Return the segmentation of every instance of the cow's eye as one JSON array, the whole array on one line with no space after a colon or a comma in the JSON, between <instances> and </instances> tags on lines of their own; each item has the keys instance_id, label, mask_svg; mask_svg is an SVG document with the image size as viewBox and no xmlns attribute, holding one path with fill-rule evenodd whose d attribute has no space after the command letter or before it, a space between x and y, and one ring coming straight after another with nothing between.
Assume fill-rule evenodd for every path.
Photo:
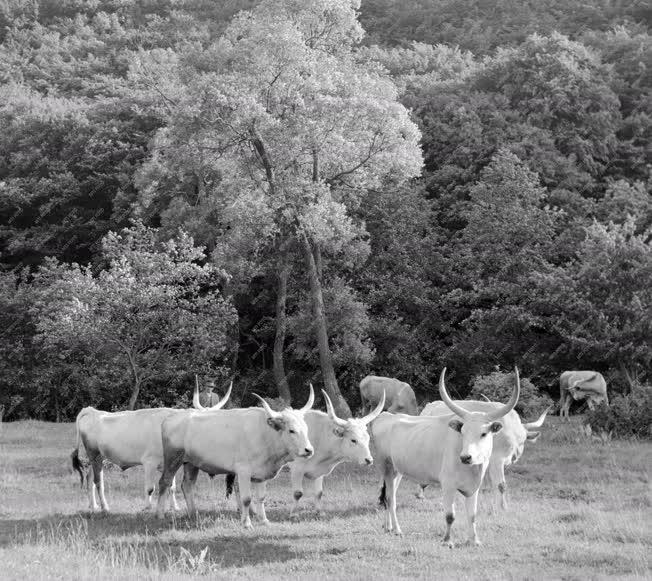
<instances>
[{"instance_id":1,"label":"cow's eye","mask_svg":"<svg viewBox=\"0 0 652 581\"><path fill-rule=\"evenodd\" d=\"M481 436L482 437L484 438L487 434L488 433L482 433Z\"/></svg>"},{"instance_id":2,"label":"cow's eye","mask_svg":"<svg viewBox=\"0 0 652 581\"><path fill-rule=\"evenodd\" d=\"M294 434L297 432L293 429L290 429L289 432L290 434Z\"/></svg>"},{"instance_id":3,"label":"cow's eye","mask_svg":"<svg viewBox=\"0 0 652 581\"><path fill-rule=\"evenodd\" d=\"M359 442L355 439L351 439L351 441L353 444L357 444Z\"/></svg>"}]
</instances>

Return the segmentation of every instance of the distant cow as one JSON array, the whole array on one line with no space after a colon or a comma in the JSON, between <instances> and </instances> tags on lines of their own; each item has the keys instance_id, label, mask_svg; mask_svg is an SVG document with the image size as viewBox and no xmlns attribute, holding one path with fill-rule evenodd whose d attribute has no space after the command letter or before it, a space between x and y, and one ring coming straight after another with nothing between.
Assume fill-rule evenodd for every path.
<instances>
[{"instance_id":1,"label":"distant cow","mask_svg":"<svg viewBox=\"0 0 652 581\"><path fill-rule=\"evenodd\" d=\"M327 413L316 410L311 410L305 414L305 420L308 427L310 440L314 448L314 455L309 458L298 458L289 463L291 481L294 492L295 503L289 516L294 516L304 492L304 485L308 485L314 495L315 509L321 514L321 502L324 477L332 472L337 465L345 461L356 461L362 464L372 465L373 461L369 448L369 435L366 426L382 412L385 401L383 396L374 410L362 418L345 420L337 417L332 403L327 393L322 390L327 409Z\"/></svg>"},{"instance_id":2,"label":"distant cow","mask_svg":"<svg viewBox=\"0 0 652 581\"><path fill-rule=\"evenodd\" d=\"M599 372L589 371L564 371L560 377L560 409L559 413L560 417L568 418L571 402L573 400L579 400L586 399L590 410L603 401L608 405L607 388L604 377Z\"/></svg>"},{"instance_id":3,"label":"distant cow","mask_svg":"<svg viewBox=\"0 0 652 581\"><path fill-rule=\"evenodd\" d=\"M368 414L374 408L385 394L385 410L391 413L404 413L410 415L418 415L416 398L414 392L409 384L392 378L369 375L362 380L359 385L362 404L362 414Z\"/></svg>"},{"instance_id":4,"label":"distant cow","mask_svg":"<svg viewBox=\"0 0 652 581\"><path fill-rule=\"evenodd\" d=\"M161 439L161 426L164 420L170 416L190 413L188 409L158 408L116 412L104 412L91 407L86 407L81 410L76 419L76 447L71 455L73 469L79 472L83 485L84 475L79 455L79 448L83 444L90 463L89 474L92 473L94 483L88 482L89 503L91 511L98 509L95 491L97 489L102 510L106 512L109 508L104 493L103 470L103 459L108 460L124 470L134 466L142 465L144 469L145 493L147 500L147 509L152 507L152 496L158 477L157 473L163 469L163 449ZM176 487L173 477L170 491L174 507L178 510L175 494ZM212 409L219 409L225 404L231 393L231 386L225 396ZM198 391L196 387L194 397L198 401Z\"/></svg>"},{"instance_id":5,"label":"distant cow","mask_svg":"<svg viewBox=\"0 0 652 581\"><path fill-rule=\"evenodd\" d=\"M371 425L371 433L375 463L383 479L380 501L386 506L385 529L402 535L396 514L396 494L399 483L404 475L415 481L428 484L437 482L441 483L447 527L444 542L449 544L452 525L455 519L454 504L456 493L460 492L465 498L465 505L469 526L469 541L473 544L479 544L476 529L478 491L491 457L494 434L503 429L502 419L516 406L520 392L520 379L516 369L516 383L510 400L507 404L488 412L469 411L454 402L447 393L444 381L445 368L440 376L439 387L440 397L452 413L439 416L425 416L411 417L406 415L382 413Z\"/></svg>"},{"instance_id":6,"label":"distant cow","mask_svg":"<svg viewBox=\"0 0 652 581\"><path fill-rule=\"evenodd\" d=\"M502 418L503 429L494 435L493 448L487 471L487 475L492 487L496 486L500 496L501 508L507 509L506 494L505 467L517 462L523 452L526 440L535 442L541 433L535 430L541 427L549 410L548 407L535 422L522 423L520 415L513 409ZM455 403L472 412L491 412L502 408L503 404L495 402L472 400L455 400ZM450 414L450 408L442 401L436 401L426 405L420 415L425 416L438 416ZM422 484L420 493L416 494L418 498L423 498L423 490L428 485Z\"/></svg>"},{"instance_id":7,"label":"distant cow","mask_svg":"<svg viewBox=\"0 0 652 581\"><path fill-rule=\"evenodd\" d=\"M313 453L304 416L314 403L314 393L311 386L308 403L300 410L287 408L280 412L273 411L267 402L258 396L264 408L228 409L200 411L192 409L183 415L169 417L164 420L161 429L164 457L164 466L159 484L158 517L163 518L166 507L166 493L177 471L183 463L184 471L182 489L189 514L195 514L194 487L200 469L210 475L223 474L235 474L237 478L242 525L246 528L251 528L250 510L253 494L256 505L256 513L262 524L268 524L264 504L266 489L266 481L275 477L283 466L298 457L309 458Z\"/></svg>"}]
</instances>

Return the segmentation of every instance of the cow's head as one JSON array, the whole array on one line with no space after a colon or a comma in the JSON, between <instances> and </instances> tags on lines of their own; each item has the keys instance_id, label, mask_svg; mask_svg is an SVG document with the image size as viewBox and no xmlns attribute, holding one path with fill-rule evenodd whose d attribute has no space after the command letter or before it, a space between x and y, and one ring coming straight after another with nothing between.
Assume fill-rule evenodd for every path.
<instances>
[{"instance_id":1,"label":"cow's head","mask_svg":"<svg viewBox=\"0 0 652 581\"><path fill-rule=\"evenodd\" d=\"M387 411L394 413L402 413L412 415L418 415L418 412L416 398L413 391L406 384L393 399L393 400Z\"/></svg>"},{"instance_id":2,"label":"cow's head","mask_svg":"<svg viewBox=\"0 0 652 581\"><path fill-rule=\"evenodd\" d=\"M367 425L377 417L383 410L385 403L385 394L384 390L381 400L373 411L361 418L357 419L351 418L347 420L343 420L336 415L333 405L327 393L322 390L327 409L328 416L331 420L333 433L337 436L337 441L338 450L333 450L333 452L337 452L351 461L356 461L362 464L372 465L373 461L369 448L369 435L367 429Z\"/></svg>"},{"instance_id":3,"label":"cow's head","mask_svg":"<svg viewBox=\"0 0 652 581\"><path fill-rule=\"evenodd\" d=\"M309 399L302 409L296 409L287 408L279 412L272 410L269 405L263 398L256 394L252 394L259 399L267 415L267 424L274 429L285 445L289 455L295 458L297 457L308 458L312 456L314 452L313 447L308 438L308 428L304 418L304 413L311 409L314 402L314 391L311 384Z\"/></svg>"},{"instance_id":4,"label":"cow's head","mask_svg":"<svg viewBox=\"0 0 652 581\"><path fill-rule=\"evenodd\" d=\"M463 464L472 465L478 465L488 462L492 452L493 444L493 435L503 429L503 424L499 420L512 410L518 401L520 390L520 380L517 368L516 371L516 383L510 401L501 408L493 412L472 412L455 403L448 394L444 382L446 367L440 375L439 386L439 392L442 400L452 412L458 415L460 419L455 418L449 421L449 425L452 429L460 433L462 438L462 446L460 454L460 460Z\"/></svg>"}]
</instances>

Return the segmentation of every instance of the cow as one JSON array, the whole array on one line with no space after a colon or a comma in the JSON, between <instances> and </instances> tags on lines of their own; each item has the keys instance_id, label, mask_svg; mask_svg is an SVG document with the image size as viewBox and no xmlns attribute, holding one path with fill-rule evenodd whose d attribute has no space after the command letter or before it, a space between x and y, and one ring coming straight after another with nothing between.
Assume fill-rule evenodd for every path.
<instances>
[{"instance_id":1,"label":"cow","mask_svg":"<svg viewBox=\"0 0 652 581\"><path fill-rule=\"evenodd\" d=\"M369 375L362 379L359 386L362 404L362 414L368 414L373 407L377 405L380 400L383 393L385 394L385 410L391 413L402 413L410 415L418 415L416 398L414 392L409 384L392 378Z\"/></svg>"},{"instance_id":2,"label":"cow","mask_svg":"<svg viewBox=\"0 0 652 581\"><path fill-rule=\"evenodd\" d=\"M290 513L291 518L298 516L297 510L305 488L309 488L314 496L315 509L321 515L321 500L323 492L323 479L339 464L346 461L356 461L363 465L370 465L374 462L369 449L369 435L366 427L382 412L385 402L384 393L374 410L362 418L345 420L337 417L332 403L327 393L322 390L328 413L315 410L308 411L305 415L310 440L314 448L314 455L309 458L298 458L289 463L290 475L295 501Z\"/></svg>"},{"instance_id":3,"label":"cow","mask_svg":"<svg viewBox=\"0 0 652 581\"><path fill-rule=\"evenodd\" d=\"M142 465L144 469L145 493L147 500L146 510L152 508L152 496L157 480L157 472L163 469L163 451L161 439L161 426L166 417L182 415L191 411L186 409L163 408L143 409L133 411L107 412L90 407L86 407L81 410L76 419L76 446L71 455L73 469L79 472L82 485L84 484L84 472L79 456L79 448L83 444L90 464L87 482L90 510L97 510L96 488L98 492L102 511L109 512L109 507L104 493L103 460L105 459L125 470L134 466ZM226 394L212 409L220 409L229 399L232 388L232 383ZM174 478L170 488L174 509L179 510L175 494L176 488ZM198 402L199 393L196 386L193 398ZM93 483L88 481L91 472L93 476Z\"/></svg>"},{"instance_id":4,"label":"cow","mask_svg":"<svg viewBox=\"0 0 652 581\"><path fill-rule=\"evenodd\" d=\"M183 463L184 471L182 488L189 515L195 515L194 486L200 469L212 476L219 474L235 474L237 478L242 525L247 529L252 528L250 508L256 508L255 513L262 524L268 524L264 506L266 490L266 481L274 478L285 464L297 458L310 458L314 451L308 436L308 428L304 417L314 404L314 391L311 385L309 399L305 406L298 410L287 408L279 412L273 411L265 400L254 394L260 400L262 407L223 410L192 410L183 415L172 415L164 420L161 429L163 447L164 465L159 484L159 495L157 507L157 516L162 519L165 514L167 497L166 493L177 471ZM252 507L252 491L256 506Z\"/></svg>"},{"instance_id":5,"label":"cow","mask_svg":"<svg viewBox=\"0 0 652 581\"><path fill-rule=\"evenodd\" d=\"M487 471L487 476L492 487L497 486L500 502L502 509L507 509L505 473L505 467L517 462L523 452L526 441L536 441L540 435L540 431L535 431L542 426L550 409L548 407L535 422L522 423L518 413L513 409L502 418L503 429L494 435L493 448ZM458 400L454 402L466 410L474 412L490 412L501 408L502 404L497 402L470 400ZM436 401L426 405L420 416L436 416L447 415L450 411L443 401ZM427 485L423 483L416 498L424 498L423 491Z\"/></svg>"},{"instance_id":6,"label":"cow","mask_svg":"<svg viewBox=\"0 0 652 581\"><path fill-rule=\"evenodd\" d=\"M604 401L608 406L607 387L604 377L599 372L589 371L564 371L560 377L560 392L559 413L560 417L568 419L570 407L572 399L577 400L586 399L590 410L594 409L595 405Z\"/></svg>"},{"instance_id":7,"label":"cow","mask_svg":"<svg viewBox=\"0 0 652 581\"><path fill-rule=\"evenodd\" d=\"M476 527L478 492L492 453L493 435L503 429L502 419L513 409L518 400L520 392L520 379L516 369L516 380L512 395L508 403L490 412L469 411L454 402L446 392L444 367L439 380L439 392L442 400L452 413L440 416L423 416L413 417L401 414L382 413L371 425L371 435L375 461L383 482L380 499L386 510L385 529L399 535L403 534L396 516L396 494L399 483L404 475L415 481L428 484L437 482L441 483L447 527L443 542L451 546L451 529L455 518L454 505L455 494L458 490L465 498L465 505L469 528L469 543L479 545Z\"/></svg>"}]
</instances>

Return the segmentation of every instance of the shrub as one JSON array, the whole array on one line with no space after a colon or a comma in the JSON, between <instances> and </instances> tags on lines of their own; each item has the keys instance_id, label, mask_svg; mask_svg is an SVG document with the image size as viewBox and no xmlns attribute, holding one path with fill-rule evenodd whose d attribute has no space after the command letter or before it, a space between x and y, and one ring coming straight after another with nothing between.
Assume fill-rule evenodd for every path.
<instances>
[{"instance_id":1,"label":"shrub","mask_svg":"<svg viewBox=\"0 0 652 581\"><path fill-rule=\"evenodd\" d=\"M594 432L612 433L613 437L624 438L639 438L652 439L652 386L644 386L638 385L633 388L630 394L622 395L615 395L611 400L610 407L604 403L587 413L586 420Z\"/></svg>"},{"instance_id":2,"label":"shrub","mask_svg":"<svg viewBox=\"0 0 652 581\"><path fill-rule=\"evenodd\" d=\"M515 378L513 372L507 373L500 371L495 371L487 375L477 376L472 380L469 398L482 400L485 395L490 401L507 402L511 395L514 386ZM534 419L547 407L553 404L552 399L546 394L540 393L530 380L522 377L520 381L521 386L520 397L515 409L522 417L529 420Z\"/></svg>"}]
</instances>

